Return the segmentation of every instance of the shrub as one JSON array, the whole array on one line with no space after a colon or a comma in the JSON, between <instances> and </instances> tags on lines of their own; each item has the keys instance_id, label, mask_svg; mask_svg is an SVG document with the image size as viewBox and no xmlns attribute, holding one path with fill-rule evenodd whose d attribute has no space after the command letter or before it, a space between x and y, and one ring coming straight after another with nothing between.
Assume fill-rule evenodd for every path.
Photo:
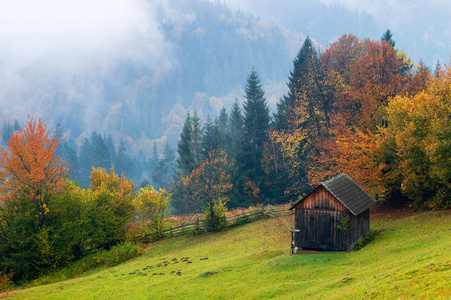
<instances>
[{"instance_id":1,"label":"shrub","mask_svg":"<svg viewBox=\"0 0 451 300\"><path fill-rule=\"evenodd\" d=\"M11 280L9 275L5 274L3 274L0 270L0 291L4 291L9 289L13 284Z\"/></svg>"},{"instance_id":2,"label":"shrub","mask_svg":"<svg viewBox=\"0 0 451 300\"><path fill-rule=\"evenodd\" d=\"M225 214L227 210L227 209L224 203L220 200L219 200L217 205L213 205L213 207L211 207L211 203L204 212L205 213L204 220L205 225L208 231L213 231L218 230L225 227L227 225L226 220ZM213 224L212 220L212 213L213 211L214 222Z\"/></svg>"},{"instance_id":3,"label":"shrub","mask_svg":"<svg viewBox=\"0 0 451 300\"><path fill-rule=\"evenodd\" d=\"M132 233L132 237L137 237L150 235L152 239L159 238L166 226L165 217L170 201L171 196L164 188L157 191L152 186L146 186L145 188L141 188L137 195L133 200L133 204L135 217L135 220L132 225L133 231L128 231Z\"/></svg>"}]
</instances>

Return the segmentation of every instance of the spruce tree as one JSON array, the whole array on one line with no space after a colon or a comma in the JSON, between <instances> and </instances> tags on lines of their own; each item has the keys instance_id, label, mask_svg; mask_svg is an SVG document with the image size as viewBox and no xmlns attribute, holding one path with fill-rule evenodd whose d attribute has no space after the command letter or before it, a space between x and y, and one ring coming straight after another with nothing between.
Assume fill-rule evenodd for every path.
<instances>
[{"instance_id":1,"label":"spruce tree","mask_svg":"<svg viewBox=\"0 0 451 300\"><path fill-rule=\"evenodd\" d=\"M226 152L230 160L237 158L242 150L243 123L242 111L237 99L236 98L233 104L228 121L228 129L229 145Z\"/></svg>"},{"instance_id":2,"label":"spruce tree","mask_svg":"<svg viewBox=\"0 0 451 300\"><path fill-rule=\"evenodd\" d=\"M153 146L151 156L149 160L149 164L150 170L149 170L151 177L158 164L159 160L159 155L156 144L154 141Z\"/></svg>"},{"instance_id":3,"label":"spruce tree","mask_svg":"<svg viewBox=\"0 0 451 300\"><path fill-rule=\"evenodd\" d=\"M106 170L110 170L112 163L111 164L110 154L107 145L103 137L99 134L95 132L93 132L91 136L92 156L92 166L96 168L100 167Z\"/></svg>"},{"instance_id":4,"label":"spruce tree","mask_svg":"<svg viewBox=\"0 0 451 300\"><path fill-rule=\"evenodd\" d=\"M194 111L193 117L191 119L192 128L191 133L191 144L193 159L193 164L192 168L195 169L197 166L202 160L202 139L203 131L201 121L199 117L198 116L197 111Z\"/></svg>"},{"instance_id":5,"label":"spruce tree","mask_svg":"<svg viewBox=\"0 0 451 300\"><path fill-rule=\"evenodd\" d=\"M381 38L381 41L385 41L389 43L388 44L392 47L395 47L395 42L392 38L392 34L390 30L388 28L384 33Z\"/></svg>"},{"instance_id":6,"label":"spruce tree","mask_svg":"<svg viewBox=\"0 0 451 300\"><path fill-rule=\"evenodd\" d=\"M93 163L92 162L92 147L90 139L86 138L85 138L80 148L80 159L79 157L80 164L79 162L80 168L79 179L78 179L81 186L82 187L86 188L89 186L90 182L90 177L92 170Z\"/></svg>"},{"instance_id":7,"label":"spruce tree","mask_svg":"<svg viewBox=\"0 0 451 300\"><path fill-rule=\"evenodd\" d=\"M264 95L265 95L258 75L254 67L248 78L245 88L246 95L245 96L246 100L243 105L244 111L243 144L243 163L245 175L258 186L260 186L264 174L262 167L261 160L263 156L263 146L267 139L267 130L270 122L269 111Z\"/></svg>"},{"instance_id":8,"label":"spruce tree","mask_svg":"<svg viewBox=\"0 0 451 300\"><path fill-rule=\"evenodd\" d=\"M276 130L283 130L288 128L288 124L287 120L295 104L297 94L302 90L302 86L307 80L312 64L317 58L317 52L310 38L307 37L293 62L293 71L290 72L287 85L289 90L287 95L282 98L277 105L277 112L274 116L274 126Z\"/></svg>"},{"instance_id":9,"label":"spruce tree","mask_svg":"<svg viewBox=\"0 0 451 300\"><path fill-rule=\"evenodd\" d=\"M228 115L227 110L223 107L220 112L218 116L215 119L215 126L217 129L217 133L218 149L226 150L229 146L229 138L227 129L228 119Z\"/></svg>"},{"instance_id":10,"label":"spruce tree","mask_svg":"<svg viewBox=\"0 0 451 300\"><path fill-rule=\"evenodd\" d=\"M173 150L169 141L170 140L166 140L166 143L163 152L164 159L163 157L165 167L164 182L163 187L164 185L164 187L168 185L170 180L172 177L174 170L175 154Z\"/></svg>"},{"instance_id":11,"label":"spruce tree","mask_svg":"<svg viewBox=\"0 0 451 300\"><path fill-rule=\"evenodd\" d=\"M187 176L194 168L194 159L192 147L192 123L190 114L188 112L183 126L179 141L178 140L177 147L178 157L176 163L177 170L178 175L182 175Z\"/></svg>"},{"instance_id":12,"label":"spruce tree","mask_svg":"<svg viewBox=\"0 0 451 300\"><path fill-rule=\"evenodd\" d=\"M205 159L209 157L210 152L215 150L219 150L219 144L218 127L211 120L209 116L208 115L206 123L204 124L202 140L202 155L203 159Z\"/></svg>"},{"instance_id":13,"label":"spruce tree","mask_svg":"<svg viewBox=\"0 0 451 300\"><path fill-rule=\"evenodd\" d=\"M127 150L125 144L122 139L121 139L120 143L119 143L116 156L115 171L116 174L120 175L124 172L124 176L130 179L131 179L135 176L134 171L134 162L132 158L132 157L127 154Z\"/></svg>"}]
</instances>

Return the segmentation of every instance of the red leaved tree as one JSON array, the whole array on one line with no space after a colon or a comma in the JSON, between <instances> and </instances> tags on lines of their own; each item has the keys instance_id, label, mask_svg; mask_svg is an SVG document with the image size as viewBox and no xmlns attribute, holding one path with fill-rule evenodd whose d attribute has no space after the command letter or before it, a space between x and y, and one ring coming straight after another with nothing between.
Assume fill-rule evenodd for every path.
<instances>
[{"instance_id":1,"label":"red leaved tree","mask_svg":"<svg viewBox=\"0 0 451 300\"><path fill-rule=\"evenodd\" d=\"M28 123L22 127L20 131L13 133L11 139L7 144L8 148L1 148L0 155L0 200L7 201L12 201L18 197L25 196L29 198L31 202L35 204L39 212L41 224L42 225L44 215L48 209L48 199L50 195L60 192L65 184L64 178L68 170L65 162L61 162L60 157L55 157L55 152L57 148L59 140L54 134L50 135L46 125L42 123L41 119L36 120L30 117Z\"/></svg>"}]
</instances>

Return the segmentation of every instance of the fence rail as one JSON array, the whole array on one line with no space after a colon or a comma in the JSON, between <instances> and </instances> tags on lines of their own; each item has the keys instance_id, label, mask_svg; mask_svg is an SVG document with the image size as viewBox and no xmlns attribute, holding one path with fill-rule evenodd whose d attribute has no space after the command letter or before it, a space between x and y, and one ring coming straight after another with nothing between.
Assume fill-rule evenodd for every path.
<instances>
[{"instance_id":1,"label":"fence rail","mask_svg":"<svg viewBox=\"0 0 451 300\"><path fill-rule=\"evenodd\" d=\"M294 212L289 210L285 207L279 207L268 209L261 209L254 211L245 212L225 220L226 226L227 227L233 226L237 224L250 222L254 219L265 216L270 217L282 216L289 215ZM177 236L182 235L188 234L192 234L206 231L208 227L203 221L198 218L196 222L183 225L175 227L171 227L161 232L161 237ZM146 236L142 238L150 237Z\"/></svg>"}]
</instances>

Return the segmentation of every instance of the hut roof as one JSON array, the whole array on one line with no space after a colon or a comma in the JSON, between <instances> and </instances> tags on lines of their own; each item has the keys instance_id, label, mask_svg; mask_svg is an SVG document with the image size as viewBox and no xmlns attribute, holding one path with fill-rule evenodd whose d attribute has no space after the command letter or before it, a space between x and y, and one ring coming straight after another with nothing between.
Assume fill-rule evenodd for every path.
<instances>
[{"instance_id":1,"label":"hut roof","mask_svg":"<svg viewBox=\"0 0 451 300\"><path fill-rule=\"evenodd\" d=\"M357 215L363 212L372 206L377 202L370 196L357 184L348 176L345 174L341 174L329 180L323 182L317 187L322 186L327 190L349 210L352 214ZM294 208L297 204L304 200L308 195L302 199L294 204L290 209L290 210Z\"/></svg>"}]
</instances>

